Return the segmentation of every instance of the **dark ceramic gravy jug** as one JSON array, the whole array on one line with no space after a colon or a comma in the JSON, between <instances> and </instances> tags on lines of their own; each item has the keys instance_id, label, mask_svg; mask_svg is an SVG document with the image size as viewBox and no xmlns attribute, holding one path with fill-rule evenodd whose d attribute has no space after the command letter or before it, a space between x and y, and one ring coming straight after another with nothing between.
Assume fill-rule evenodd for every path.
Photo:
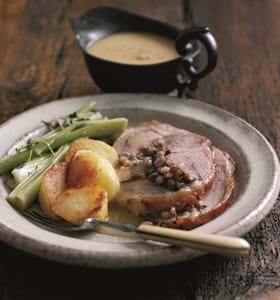
<instances>
[{"instance_id":1,"label":"dark ceramic gravy jug","mask_svg":"<svg viewBox=\"0 0 280 300\"><path fill-rule=\"evenodd\" d=\"M207 27L195 27L180 32L177 28L164 23L160 22L122 10L110 7L98 7L87 12L80 17L71 19L71 26L82 49L89 72L95 82L103 92L140 92L167 93L177 88L181 91L187 88L191 90L195 90L199 80L207 75L215 68L217 61L217 43ZM163 36L174 40L177 52L182 56L175 59L154 64L134 65L114 62L97 57L91 54L87 51L88 47L97 41L107 36L121 32L147 32ZM195 65L194 60L200 52L200 45L196 41L200 41L206 49L207 53L207 64L202 70L198 70Z\"/></svg>"}]
</instances>

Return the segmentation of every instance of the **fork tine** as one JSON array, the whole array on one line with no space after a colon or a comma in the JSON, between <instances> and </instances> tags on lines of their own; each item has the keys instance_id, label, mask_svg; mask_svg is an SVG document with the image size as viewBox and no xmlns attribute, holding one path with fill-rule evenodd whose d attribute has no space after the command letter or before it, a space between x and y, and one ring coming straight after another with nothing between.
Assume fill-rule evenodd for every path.
<instances>
[{"instance_id":1,"label":"fork tine","mask_svg":"<svg viewBox=\"0 0 280 300\"><path fill-rule=\"evenodd\" d=\"M33 213L27 212L29 213L23 213L23 215L27 217L29 219L33 221L46 226L47 225L52 226L56 226L56 225L41 218L39 218L35 215L31 214Z\"/></svg>"},{"instance_id":2,"label":"fork tine","mask_svg":"<svg viewBox=\"0 0 280 300\"><path fill-rule=\"evenodd\" d=\"M84 230L82 225L75 225L68 223L63 220L56 220L50 219L47 217L36 211L29 211L30 213L30 215L32 215L39 219L40 219L45 222L49 224L51 224L57 227L58 228L64 228L68 230L75 231L84 231Z\"/></svg>"},{"instance_id":3,"label":"fork tine","mask_svg":"<svg viewBox=\"0 0 280 300\"><path fill-rule=\"evenodd\" d=\"M23 215L27 217L28 219L29 220L38 225L42 225L47 227L55 229L56 228L58 228L53 224L47 224L46 222L35 217L33 215L24 213Z\"/></svg>"},{"instance_id":4,"label":"fork tine","mask_svg":"<svg viewBox=\"0 0 280 300\"><path fill-rule=\"evenodd\" d=\"M69 224L61 220L54 220L47 217L43 215L42 214L35 211L26 211L31 215L32 215L37 218L41 220L46 222L51 223L58 226L64 225L65 226L70 226Z\"/></svg>"},{"instance_id":5,"label":"fork tine","mask_svg":"<svg viewBox=\"0 0 280 300\"><path fill-rule=\"evenodd\" d=\"M107 221L98 220L90 218L86 219L81 225L73 225L62 220L54 220L47 217L36 211L31 209L21 213L25 216L31 221L32 221L38 225L41 225L58 231L71 232L84 232L90 230L94 230L97 224L103 225L104 226L126 232L135 232L135 228L131 225L111 222Z\"/></svg>"},{"instance_id":6,"label":"fork tine","mask_svg":"<svg viewBox=\"0 0 280 300\"><path fill-rule=\"evenodd\" d=\"M49 219L41 214L34 211L27 211L23 213L23 214L29 218L29 219L38 224L43 225L47 227L52 228L57 230L70 231L72 230L73 226L68 224L64 222L65 223L58 221Z\"/></svg>"}]
</instances>

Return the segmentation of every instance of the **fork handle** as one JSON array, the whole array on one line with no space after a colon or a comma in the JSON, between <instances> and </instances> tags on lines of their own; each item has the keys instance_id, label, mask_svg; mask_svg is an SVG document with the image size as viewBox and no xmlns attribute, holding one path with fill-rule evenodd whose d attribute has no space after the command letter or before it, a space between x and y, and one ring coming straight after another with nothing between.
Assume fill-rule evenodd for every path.
<instances>
[{"instance_id":1,"label":"fork handle","mask_svg":"<svg viewBox=\"0 0 280 300\"><path fill-rule=\"evenodd\" d=\"M157 241L166 243L181 247L185 247L203 251L210 252L227 256L238 256L249 255L250 245L245 239L236 237L226 236L196 232L173 229L156 226L145 223L142 223L136 230L137 234L143 239Z\"/></svg>"}]
</instances>

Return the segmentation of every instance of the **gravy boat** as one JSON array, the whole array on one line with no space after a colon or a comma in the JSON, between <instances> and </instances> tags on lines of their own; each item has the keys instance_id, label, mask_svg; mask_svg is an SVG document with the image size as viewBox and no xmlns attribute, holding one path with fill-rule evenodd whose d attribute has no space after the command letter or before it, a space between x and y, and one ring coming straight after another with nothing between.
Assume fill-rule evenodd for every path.
<instances>
[{"instance_id":1,"label":"gravy boat","mask_svg":"<svg viewBox=\"0 0 280 300\"><path fill-rule=\"evenodd\" d=\"M102 91L107 92L138 92L161 93L167 93L175 89L182 93L186 88L193 91L197 88L198 81L209 74L215 68L217 61L217 45L215 39L207 27L193 27L182 31L168 24L150 19L127 11L111 7L98 7L90 10L78 18L72 18L70 22L83 53L88 70L92 78ZM134 65L114 62L97 57L87 51L89 46L103 38L121 32L145 32L160 35L174 40L177 52L180 56L175 59L153 64ZM201 55L201 43L205 47L207 54L207 63L205 67L199 70L196 66L195 59Z\"/></svg>"}]
</instances>

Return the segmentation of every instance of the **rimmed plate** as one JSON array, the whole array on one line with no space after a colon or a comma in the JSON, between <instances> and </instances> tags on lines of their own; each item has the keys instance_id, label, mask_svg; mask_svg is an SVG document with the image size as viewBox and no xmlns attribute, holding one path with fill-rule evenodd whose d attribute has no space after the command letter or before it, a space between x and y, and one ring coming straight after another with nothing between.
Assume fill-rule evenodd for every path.
<instances>
[{"instance_id":1,"label":"rimmed plate","mask_svg":"<svg viewBox=\"0 0 280 300\"><path fill-rule=\"evenodd\" d=\"M208 223L194 230L196 231L241 236L248 232L268 214L276 200L280 189L279 174L279 163L276 153L263 135L246 122L227 112L199 101L179 99L163 95L141 94L101 94L103 95L79 97L56 101L36 107L13 118L0 127L0 133L2 145L0 156L4 155L21 137L27 134L34 135L38 134L38 128L42 120L47 121L71 113L88 101L94 99L97 103L97 109L110 117L121 116L128 117L130 125L144 121L156 119L202 134L210 138L214 144L230 153L237 163L236 179L237 185L234 203L225 213ZM169 264L190 259L203 253L187 249L180 249L162 244L92 233L78 238L66 236L47 231L33 224L20 215L6 200L7 192L2 178L0 182L0 239L10 245L41 257L77 265L111 268L142 267Z\"/></svg>"}]
</instances>

